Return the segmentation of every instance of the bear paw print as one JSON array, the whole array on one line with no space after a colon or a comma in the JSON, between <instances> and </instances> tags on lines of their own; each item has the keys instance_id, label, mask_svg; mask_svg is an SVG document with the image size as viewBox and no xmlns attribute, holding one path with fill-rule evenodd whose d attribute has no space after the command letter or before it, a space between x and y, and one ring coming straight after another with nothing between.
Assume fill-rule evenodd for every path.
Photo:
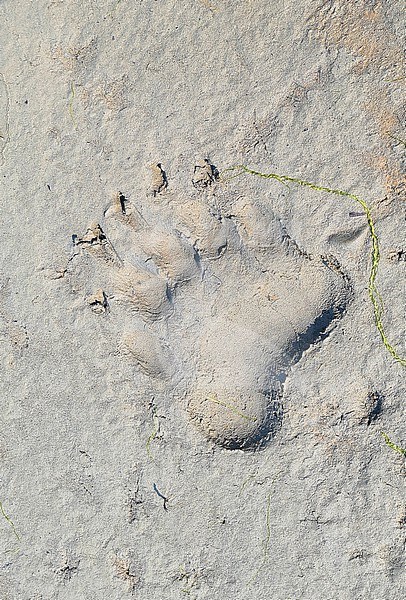
<instances>
[{"instance_id":1,"label":"bear paw print","mask_svg":"<svg viewBox=\"0 0 406 600\"><path fill-rule=\"evenodd\" d=\"M164 176L154 173L153 191L140 206L129 200L119 191L99 222L91 224L82 237L75 237L75 251L86 264L86 278L82 281L88 305L96 312L111 318L122 309L131 313L132 330L123 332L122 347L125 353L134 360L140 372L160 388L186 399L185 408L192 423L211 440L226 448L250 449L264 445L281 427L283 414L281 401L284 383L291 367L312 344L320 343L343 313L351 297L351 286L333 257L312 257L302 251L284 229L265 201L233 196L226 187L218 183L218 171L207 159L195 166L191 187L187 194L172 190Z\"/></svg>"}]
</instances>

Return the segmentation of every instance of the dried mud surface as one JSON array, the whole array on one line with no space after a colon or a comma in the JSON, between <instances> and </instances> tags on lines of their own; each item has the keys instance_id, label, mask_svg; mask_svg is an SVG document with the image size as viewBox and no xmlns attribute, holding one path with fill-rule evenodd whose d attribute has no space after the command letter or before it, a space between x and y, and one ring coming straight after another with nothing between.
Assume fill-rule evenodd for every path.
<instances>
[{"instance_id":1,"label":"dried mud surface","mask_svg":"<svg viewBox=\"0 0 406 600\"><path fill-rule=\"evenodd\" d=\"M370 205L381 253L377 284L384 303L383 323L390 343L405 357L405 192L404 15L401 1L334 0L128 1L0 1L0 176L2 253L0 267L0 510L0 600L156 600L186 598L197 600L402 600L405 596L405 545L406 541L404 368L383 347L368 294L371 242L366 218L351 199L245 174L226 170L241 163L262 172L279 173L359 195Z\"/></svg>"}]
</instances>

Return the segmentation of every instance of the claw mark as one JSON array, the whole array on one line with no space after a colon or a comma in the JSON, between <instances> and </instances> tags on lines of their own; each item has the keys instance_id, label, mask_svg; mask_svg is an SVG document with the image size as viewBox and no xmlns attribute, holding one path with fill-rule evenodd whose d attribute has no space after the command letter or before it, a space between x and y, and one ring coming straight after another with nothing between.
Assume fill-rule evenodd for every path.
<instances>
[{"instance_id":1,"label":"claw mark","mask_svg":"<svg viewBox=\"0 0 406 600\"><path fill-rule=\"evenodd\" d=\"M108 298L104 290L100 288L95 293L91 295L87 298L87 302L93 311L98 314L106 314L109 310L109 305Z\"/></svg>"},{"instance_id":2,"label":"claw mark","mask_svg":"<svg viewBox=\"0 0 406 600\"><path fill-rule=\"evenodd\" d=\"M127 200L125 196L120 192L118 192L119 201L120 203L121 211L123 215L126 215L126 204Z\"/></svg>"},{"instance_id":3,"label":"claw mark","mask_svg":"<svg viewBox=\"0 0 406 600\"><path fill-rule=\"evenodd\" d=\"M73 82L71 82L70 86L70 90L69 105L68 103L69 109L69 113L72 121L75 128L77 128L77 124L74 115L73 107L75 96L75 86Z\"/></svg>"},{"instance_id":4,"label":"claw mark","mask_svg":"<svg viewBox=\"0 0 406 600\"><path fill-rule=\"evenodd\" d=\"M375 283L377 275L380 258L379 243L370 209L366 201L354 194L341 190L318 185L298 178L272 173L264 173L253 170L244 165L239 165L228 168L223 172L239 171L230 178L239 176L245 173L258 176L267 179L274 179L283 184L292 183L318 191L350 198L360 204L367 219L372 243L371 262L371 266L368 285L368 293L373 306L375 323L385 347L393 358L403 366L406 366L406 358L401 357L390 343L385 332L382 317L384 311L382 300Z\"/></svg>"},{"instance_id":5,"label":"claw mark","mask_svg":"<svg viewBox=\"0 0 406 600\"><path fill-rule=\"evenodd\" d=\"M406 457L406 449L402 448L391 441L389 437L386 433L382 431L381 434L384 438L385 442L390 448Z\"/></svg>"},{"instance_id":6,"label":"claw mark","mask_svg":"<svg viewBox=\"0 0 406 600\"><path fill-rule=\"evenodd\" d=\"M254 422L258 421L256 417L252 417L240 411L232 405L219 400L216 393L214 393L204 398L207 400L211 402L215 403L228 409L235 414L245 419Z\"/></svg>"},{"instance_id":7,"label":"claw mark","mask_svg":"<svg viewBox=\"0 0 406 600\"><path fill-rule=\"evenodd\" d=\"M7 521L11 528L18 542L22 541L21 540L21 539L12 520L6 513L3 507L3 505L1 501L0 502L0 511L5 520Z\"/></svg>"},{"instance_id":8,"label":"claw mark","mask_svg":"<svg viewBox=\"0 0 406 600\"><path fill-rule=\"evenodd\" d=\"M110 250L110 254L112 254L119 264L123 266L123 261L115 249L111 241L98 223L92 223L87 229L85 235L79 238L76 234L72 235L72 241L75 246L93 249L101 248L105 250Z\"/></svg>"},{"instance_id":9,"label":"claw mark","mask_svg":"<svg viewBox=\"0 0 406 600\"><path fill-rule=\"evenodd\" d=\"M206 158L194 166L194 173L192 179L192 183L194 187L199 189L203 189L207 188L219 179L219 172L215 165L211 164L208 158Z\"/></svg>"},{"instance_id":10,"label":"claw mark","mask_svg":"<svg viewBox=\"0 0 406 600\"><path fill-rule=\"evenodd\" d=\"M166 190L168 186L168 180L166 172L163 168L161 162L156 164L152 164L150 168L152 172L152 193L155 198L158 194Z\"/></svg>"}]
</instances>

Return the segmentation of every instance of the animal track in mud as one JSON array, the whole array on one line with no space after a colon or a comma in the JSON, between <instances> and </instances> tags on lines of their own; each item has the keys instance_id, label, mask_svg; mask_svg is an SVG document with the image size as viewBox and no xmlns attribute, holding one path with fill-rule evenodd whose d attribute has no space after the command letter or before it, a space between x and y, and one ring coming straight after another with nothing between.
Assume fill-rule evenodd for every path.
<instances>
[{"instance_id":1,"label":"animal track in mud","mask_svg":"<svg viewBox=\"0 0 406 600\"><path fill-rule=\"evenodd\" d=\"M284 382L291 366L299 360L304 351L327 336L345 309L351 297L351 286L334 257L309 257L290 237L265 201L234 196L229 187L217 183L218 171L206 160L196 172L200 184L183 193L166 186L138 205L119 192L105 211L102 223L92 223L81 237L74 236L74 260L70 261L67 273L92 310L110 319L124 310L122 349L136 364L140 372L159 391L183 401L190 419L208 438L225 447L247 449L263 446L281 427L283 411L281 402Z\"/></svg>"}]
</instances>

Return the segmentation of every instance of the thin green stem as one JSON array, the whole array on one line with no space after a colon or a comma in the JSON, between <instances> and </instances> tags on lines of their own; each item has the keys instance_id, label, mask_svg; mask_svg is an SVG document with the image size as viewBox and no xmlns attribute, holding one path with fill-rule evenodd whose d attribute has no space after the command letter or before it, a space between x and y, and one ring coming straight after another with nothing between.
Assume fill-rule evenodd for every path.
<instances>
[{"instance_id":1,"label":"thin green stem","mask_svg":"<svg viewBox=\"0 0 406 600\"><path fill-rule=\"evenodd\" d=\"M0 511L5 520L7 521L11 528L16 538L20 543L21 539L12 520L6 513L3 506L2 502L0 500Z\"/></svg>"},{"instance_id":2,"label":"thin green stem","mask_svg":"<svg viewBox=\"0 0 406 600\"><path fill-rule=\"evenodd\" d=\"M381 434L384 438L385 442L390 448L406 457L406 449L403 448L397 445L393 442L391 441L389 437L385 432L381 431Z\"/></svg>"}]
</instances>

